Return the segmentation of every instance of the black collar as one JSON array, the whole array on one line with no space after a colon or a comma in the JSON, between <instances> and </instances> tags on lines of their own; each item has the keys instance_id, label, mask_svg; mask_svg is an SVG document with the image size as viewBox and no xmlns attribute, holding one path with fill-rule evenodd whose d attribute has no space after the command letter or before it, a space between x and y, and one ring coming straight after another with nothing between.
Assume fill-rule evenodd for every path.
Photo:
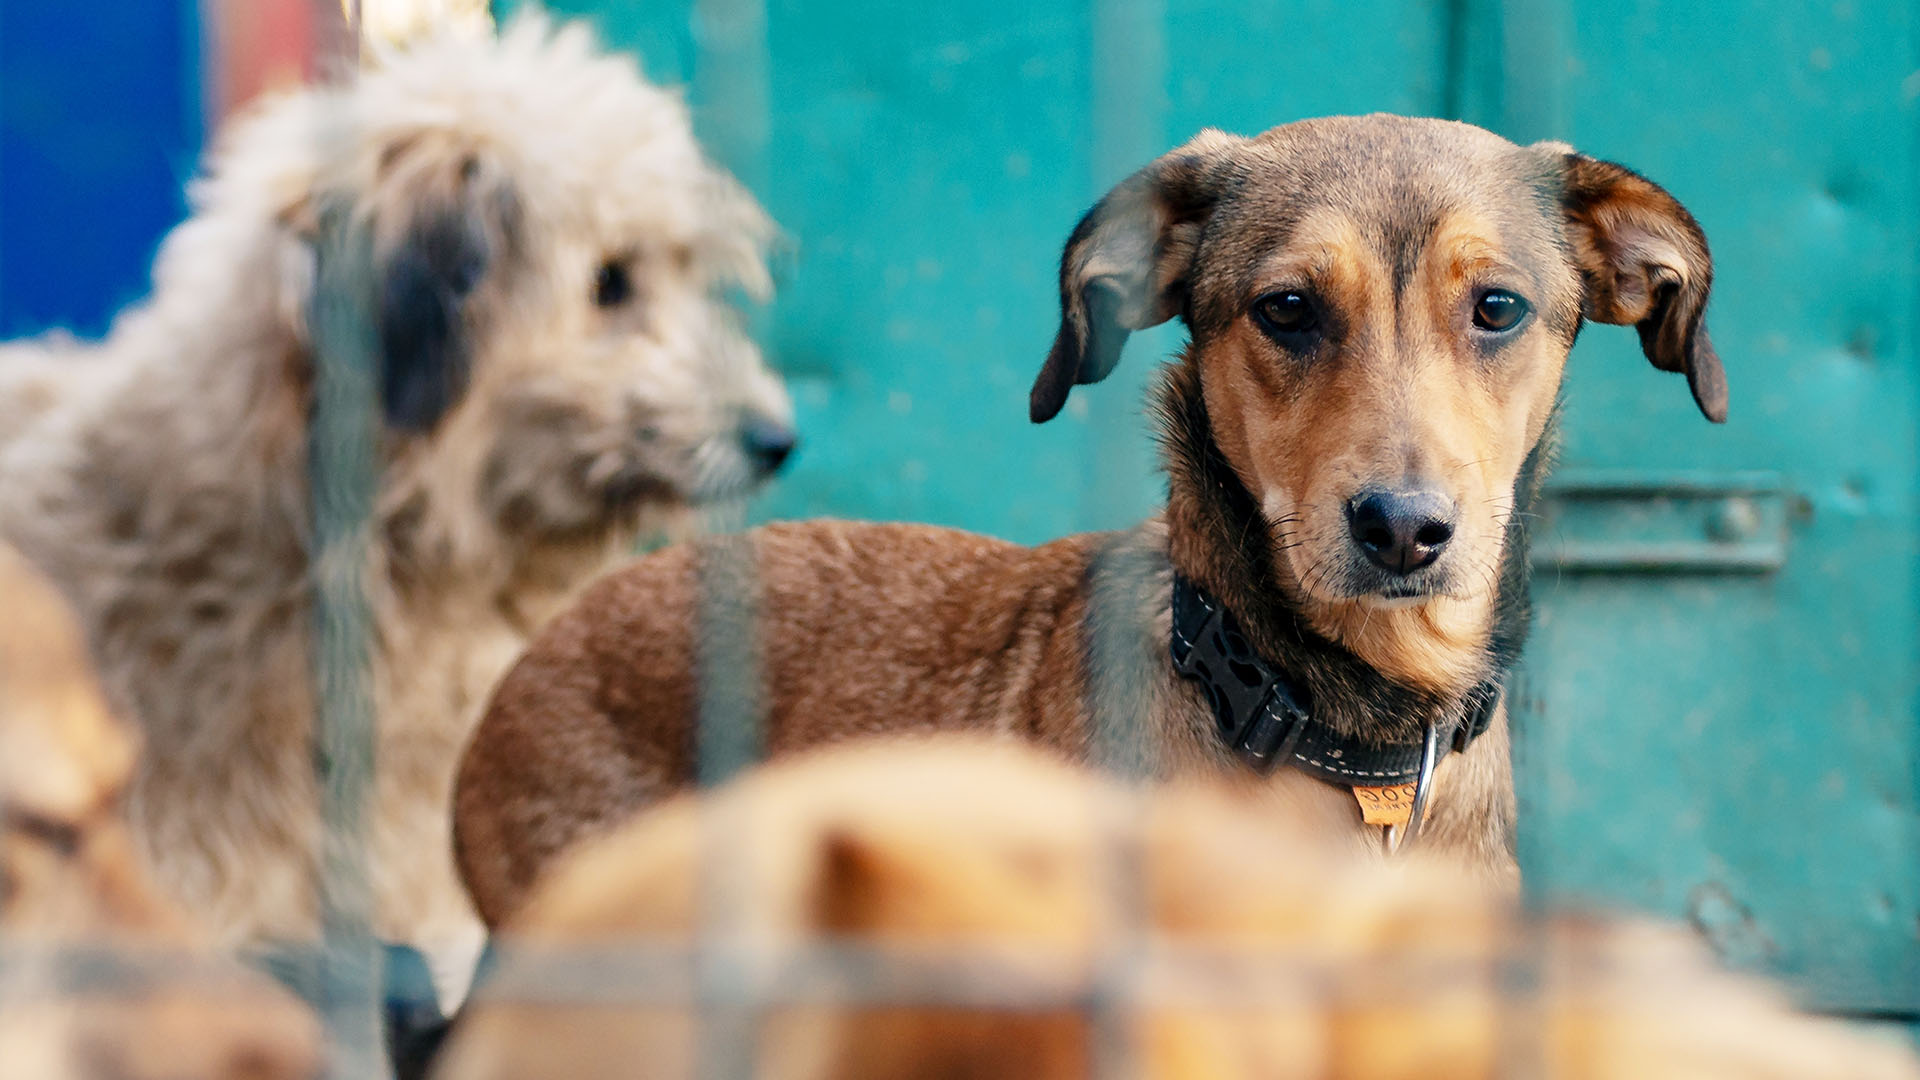
<instances>
[{"instance_id":1,"label":"black collar","mask_svg":"<svg viewBox=\"0 0 1920 1080\"><path fill-rule=\"evenodd\" d=\"M1201 683L1212 706L1220 736L1238 757L1263 774L1282 762L1326 781L1349 786L1387 786L1415 782L1420 773L1423 743L1379 744L1340 734L1312 717L1309 700L1276 668L1253 650L1230 610L1176 572L1173 587L1171 651L1176 671ZM1440 729L1440 745L1461 752L1489 726L1501 696L1500 683L1491 680L1475 688L1461 718Z\"/></svg>"}]
</instances>

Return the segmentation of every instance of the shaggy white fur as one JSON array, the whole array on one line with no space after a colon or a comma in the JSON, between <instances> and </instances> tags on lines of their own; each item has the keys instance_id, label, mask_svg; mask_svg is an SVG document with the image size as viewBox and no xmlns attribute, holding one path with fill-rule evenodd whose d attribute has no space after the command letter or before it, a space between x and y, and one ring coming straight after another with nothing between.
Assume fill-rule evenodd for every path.
<instances>
[{"instance_id":1,"label":"shaggy white fur","mask_svg":"<svg viewBox=\"0 0 1920 1080\"><path fill-rule=\"evenodd\" d=\"M151 299L124 312L98 346L54 338L0 348L0 526L75 602L111 696L144 730L146 748L128 810L158 881L232 944L309 938L315 930L317 809L311 738L308 426L311 368L307 327L322 221L349 220L370 235L384 407L381 478L365 567L374 626L377 759L369 827L377 933L427 950L444 985L457 985L481 937L449 857L448 796L456 754L495 680L547 614L647 528L683 521L690 507L739 496L776 468L791 442L791 404L719 293L733 286L763 294L768 222L755 202L702 156L679 98L644 82L631 58L601 53L586 29L524 17L495 38L448 37L385 55L353 78L267 101L228 129L191 192L192 216L168 237L155 264Z\"/></svg>"}]
</instances>

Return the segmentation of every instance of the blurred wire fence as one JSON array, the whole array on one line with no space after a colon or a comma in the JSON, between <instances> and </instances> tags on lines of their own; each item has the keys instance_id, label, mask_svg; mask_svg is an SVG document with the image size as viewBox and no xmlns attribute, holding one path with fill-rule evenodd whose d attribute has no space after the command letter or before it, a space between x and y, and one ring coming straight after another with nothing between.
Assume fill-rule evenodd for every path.
<instances>
[{"instance_id":1,"label":"blurred wire fence","mask_svg":"<svg viewBox=\"0 0 1920 1080\"><path fill-rule=\"evenodd\" d=\"M1181 1005L1241 1009L1264 999L1337 998L1369 974L1300 955L1169 947L1147 931L1141 855L1121 828L1103 856L1105 891L1122 914L1088 977L1029 976L1032 945L978 943L959 950L829 941L768 954L746 934L742 824L713 813L705 820L699 934L693 944L623 941L574 949L515 950L480 989L488 1001L544 1005L697 1006L702 1077L737 1080L755 1076L758 1023L768 1011L798 1004L1076 1011L1088 1018L1096 1075L1103 1080L1135 1076L1139 1055L1131 1016L1153 994L1164 1005L1167 969L1183 971ZM276 966L317 1001L330 1033L330 1075L338 1080L382 1080L390 1076L381 1017L395 990L371 926L365 815L375 758L370 672L372 626L361 578L378 468L377 341L371 315L374 278L368 238L355 222L335 217L326 223L313 319L316 361L310 449L314 609L315 766L326 822L320 883L324 939L317 951L290 951ZM699 542L697 775L702 786L718 785L762 758L764 712L756 626L760 592L751 542L723 534ZM1116 635L1125 620L1102 618L1090 615L1096 758L1125 777L1153 772L1142 731L1146 678ZM1393 982L1425 989L1491 982L1517 1005L1538 995L1540 952L1525 942L1491 959L1394 959ZM138 988L160 971L171 981L185 974L184 961L88 949L66 951L56 988L70 992ZM1095 604L1127 605L1154 569L1118 548L1100 561L1090 593ZM1514 1022L1502 1033L1500 1077L1541 1075L1541 1027ZM46 964L46 950L7 943L0 973ZM355 31L333 38L341 60L360 53ZM1142 159L1147 148L1130 146L1111 152L1116 163ZM346 27L361 25L360 0L347 0ZM1125 25L1103 25L1100 32L1125 38ZM313 0L317 11L333 11L336 0Z\"/></svg>"}]
</instances>

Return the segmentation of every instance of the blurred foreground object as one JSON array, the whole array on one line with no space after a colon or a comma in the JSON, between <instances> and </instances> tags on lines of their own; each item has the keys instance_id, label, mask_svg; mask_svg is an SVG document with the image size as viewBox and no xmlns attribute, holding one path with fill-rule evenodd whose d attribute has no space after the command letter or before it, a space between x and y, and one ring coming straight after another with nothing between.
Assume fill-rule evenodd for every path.
<instances>
[{"instance_id":1,"label":"blurred foreground object","mask_svg":"<svg viewBox=\"0 0 1920 1080\"><path fill-rule=\"evenodd\" d=\"M0 1080L296 1080L318 1072L318 1028L306 1011L264 979L200 949L186 922L156 896L138 863L120 816L122 797L137 754L136 742L112 715L90 673L78 629L59 597L11 550L0 546L0 596L6 597L6 617L0 620Z\"/></svg>"},{"instance_id":2,"label":"blurred foreground object","mask_svg":"<svg viewBox=\"0 0 1920 1080\"><path fill-rule=\"evenodd\" d=\"M1011 744L944 738L828 749L770 765L705 799L684 795L565 857L500 939L510 959L482 992L443 1061L441 1080L628 1077L692 1077L714 1049L745 1053L763 1078L1082 1078L1117 1060L1145 1079L1578 1077L1584 1080L1905 1078L1920 1076L1913 1058L1833 1022L1797 1015L1773 988L1719 971L1678 930L1562 915L1536 924L1446 862L1414 859L1387 866L1324 846L1313 834L1281 825L1221 788L1187 784L1137 792ZM748 1045L701 1038L730 1010Z\"/></svg>"}]
</instances>

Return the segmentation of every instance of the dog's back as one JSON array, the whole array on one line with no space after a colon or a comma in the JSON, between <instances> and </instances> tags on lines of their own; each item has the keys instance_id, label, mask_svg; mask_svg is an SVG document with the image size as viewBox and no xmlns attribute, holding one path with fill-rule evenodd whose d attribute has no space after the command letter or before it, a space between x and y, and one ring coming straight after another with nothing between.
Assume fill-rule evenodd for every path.
<instances>
[{"instance_id":1,"label":"dog's back","mask_svg":"<svg viewBox=\"0 0 1920 1080\"><path fill-rule=\"evenodd\" d=\"M707 933L746 951L750 985L777 988L750 1053L768 1078L1089 1076L1103 1037L1091 1001L1118 1009L1118 1044L1142 1077L1485 1077L1514 1074L1607 1078L1916 1077L1920 1072L1901 1052L1793 1013L1765 988L1713 971L1696 947L1663 929L1578 918L1528 925L1495 895L1441 863L1362 864L1216 786L1165 787L1134 802L1121 787L1013 744L947 736L927 742L874 742L776 762L712 798L683 797L565 858L503 935L510 958L444 1060L443 1080L623 1077L640 1061L657 1077L691 1076L702 1051L688 968L660 962ZM649 1004L628 1009L609 1002L606 965L626 945L661 978L635 988ZM571 998L566 969L539 966L566 956L603 962ZM538 1007L509 1003L526 992L544 1000Z\"/></svg>"},{"instance_id":2,"label":"dog's back","mask_svg":"<svg viewBox=\"0 0 1920 1080\"><path fill-rule=\"evenodd\" d=\"M175 1078L186 1080L292 1080L311 1075L319 1061L315 1026L305 1011L258 978L200 951L184 920L159 899L144 874L118 812L138 747L105 703L87 662L77 627L58 595L11 550L0 545L0 593L8 605L0 626L0 940L17 951L0 960L0 1077L46 1080ZM59 963L59 949L102 946L117 950L127 967L100 984L73 986L75 970Z\"/></svg>"},{"instance_id":3,"label":"dog's back","mask_svg":"<svg viewBox=\"0 0 1920 1080\"><path fill-rule=\"evenodd\" d=\"M485 919L495 924L514 908L552 854L582 835L666 797L694 778L692 723L703 637L726 632L715 620L755 615L760 682L767 704L765 739L775 754L877 732L965 730L1017 733L1075 753L1087 739L1082 632L1088 608L1082 583L1106 538L1086 534L1033 549L970 533L926 526L817 521L768 525L747 535L729 555L689 545L666 549L607 576L549 628L503 680L464 760L456 789L456 842L464 877ZM731 559L754 583L731 582ZM1146 661L1157 658L1159 642L1148 642Z\"/></svg>"},{"instance_id":4,"label":"dog's back","mask_svg":"<svg viewBox=\"0 0 1920 1080\"><path fill-rule=\"evenodd\" d=\"M766 751L775 755L882 733L949 731L988 732L1030 739L1075 760L1101 760L1108 751L1094 717L1143 716L1133 748L1161 775L1209 773L1260 789L1271 810L1353 845L1368 841L1347 826L1353 803L1343 792L1286 769L1264 777L1235 771L1205 728L1150 719L1197 714L1198 691L1191 684L1141 677L1165 663L1169 577L1157 522L1124 533L1076 535L1034 549L945 527L824 520L773 524L752 531L726 552L686 545L665 549L606 576L542 632L500 684L464 756L455 791L455 848L465 882L484 919L495 926L513 911L559 851L692 783L699 651L717 619L754 617Z\"/></svg>"}]
</instances>

